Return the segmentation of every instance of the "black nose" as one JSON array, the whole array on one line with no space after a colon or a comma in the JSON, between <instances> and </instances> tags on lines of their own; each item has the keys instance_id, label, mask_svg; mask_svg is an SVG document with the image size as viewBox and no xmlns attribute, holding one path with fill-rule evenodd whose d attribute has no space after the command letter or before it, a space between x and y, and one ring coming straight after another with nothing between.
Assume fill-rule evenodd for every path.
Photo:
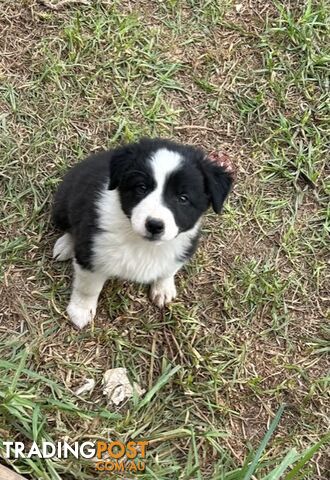
<instances>
[{"instance_id":1,"label":"black nose","mask_svg":"<svg viewBox=\"0 0 330 480\"><path fill-rule=\"evenodd\" d=\"M146 222L146 227L147 231L153 235L157 235L161 234L164 230L164 223L162 220L154 218L148 218Z\"/></svg>"}]
</instances>

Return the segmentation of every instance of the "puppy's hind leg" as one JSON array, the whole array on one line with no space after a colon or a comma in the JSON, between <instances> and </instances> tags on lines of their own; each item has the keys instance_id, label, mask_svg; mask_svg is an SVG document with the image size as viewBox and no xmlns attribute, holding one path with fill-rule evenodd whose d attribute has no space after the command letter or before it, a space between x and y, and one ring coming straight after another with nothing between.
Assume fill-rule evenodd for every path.
<instances>
[{"instance_id":1,"label":"puppy's hind leg","mask_svg":"<svg viewBox=\"0 0 330 480\"><path fill-rule=\"evenodd\" d=\"M70 233L66 233L60 237L56 242L53 249L53 259L57 260L58 261L65 261L73 257L74 253L74 245L72 237Z\"/></svg>"},{"instance_id":2,"label":"puppy's hind leg","mask_svg":"<svg viewBox=\"0 0 330 480\"><path fill-rule=\"evenodd\" d=\"M104 284L106 277L99 273L82 268L76 261L73 262L74 270L74 275L73 288L69 304L67 308L67 312L73 324L80 329L87 325L95 316L98 298Z\"/></svg>"}]
</instances>

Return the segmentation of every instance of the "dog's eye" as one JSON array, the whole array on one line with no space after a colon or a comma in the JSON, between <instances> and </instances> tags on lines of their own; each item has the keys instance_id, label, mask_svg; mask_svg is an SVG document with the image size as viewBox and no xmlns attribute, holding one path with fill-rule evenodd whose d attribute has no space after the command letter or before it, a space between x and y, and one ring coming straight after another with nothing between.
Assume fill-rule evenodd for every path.
<instances>
[{"instance_id":1,"label":"dog's eye","mask_svg":"<svg viewBox=\"0 0 330 480\"><path fill-rule=\"evenodd\" d=\"M178 198L179 202L183 204L188 202L189 200L187 195L182 194L182 196L181 194Z\"/></svg>"},{"instance_id":2,"label":"dog's eye","mask_svg":"<svg viewBox=\"0 0 330 480\"><path fill-rule=\"evenodd\" d=\"M147 186L145 184L141 183L137 185L136 184L135 191L139 194L144 194L147 190Z\"/></svg>"}]
</instances>

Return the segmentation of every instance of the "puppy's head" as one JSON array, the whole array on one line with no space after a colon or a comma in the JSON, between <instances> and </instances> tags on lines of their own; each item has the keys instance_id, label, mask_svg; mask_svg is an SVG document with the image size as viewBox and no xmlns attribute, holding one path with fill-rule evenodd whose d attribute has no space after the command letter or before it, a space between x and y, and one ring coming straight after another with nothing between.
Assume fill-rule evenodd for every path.
<instances>
[{"instance_id":1,"label":"puppy's head","mask_svg":"<svg viewBox=\"0 0 330 480\"><path fill-rule=\"evenodd\" d=\"M168 140L154 139L143 139L139 142L118 148L112 154L110 164L110 179L109 190L118 189L122 209L131 222L132 229L143 238L152 241L167 241L173 239L182 232L192 229L211 203L215 212L219 213L231 187L232 177L222 166L207 158L201 150L191 146L177 144Z\"/></svg>"}]
</instances>

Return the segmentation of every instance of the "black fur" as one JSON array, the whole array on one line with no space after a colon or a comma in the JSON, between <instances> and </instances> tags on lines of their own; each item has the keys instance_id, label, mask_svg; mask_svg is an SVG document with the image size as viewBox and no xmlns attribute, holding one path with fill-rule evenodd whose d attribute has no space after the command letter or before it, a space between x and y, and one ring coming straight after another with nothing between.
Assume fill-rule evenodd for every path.
<instances>
[{"instance_id":1,"label":"black fur","mask_svg":"<svg viewBox=\"0 0 330 480\"><path fill-rule=\"evenodd\" d=\"M211 202L213 208L216 213L220 213L222 209L225 200L229 193L231 189L233 180L231 175L222 167L211 161L206 158L204 158L201 163L201 168L203 173L205 177L206 186L206 190L209 194Z\"/></svg>"},{"instance_id":2,"label":"black fur","mask_svg":"<svg viewBox=\"0 0 330 480\"><path fill-rule=\"evenodd\" d=\"M73 236L75 247L75 258L82 267L91 269L91 252L93 237L98 229L97 223L96 200L98 193L103 187L109 176L109 164L111 156L110 152L100 152L88 158L74 166L65 176L56 193L54 198L52 219L55 225L62 230L70 232Z\"/></svg>"}]
</instances>

